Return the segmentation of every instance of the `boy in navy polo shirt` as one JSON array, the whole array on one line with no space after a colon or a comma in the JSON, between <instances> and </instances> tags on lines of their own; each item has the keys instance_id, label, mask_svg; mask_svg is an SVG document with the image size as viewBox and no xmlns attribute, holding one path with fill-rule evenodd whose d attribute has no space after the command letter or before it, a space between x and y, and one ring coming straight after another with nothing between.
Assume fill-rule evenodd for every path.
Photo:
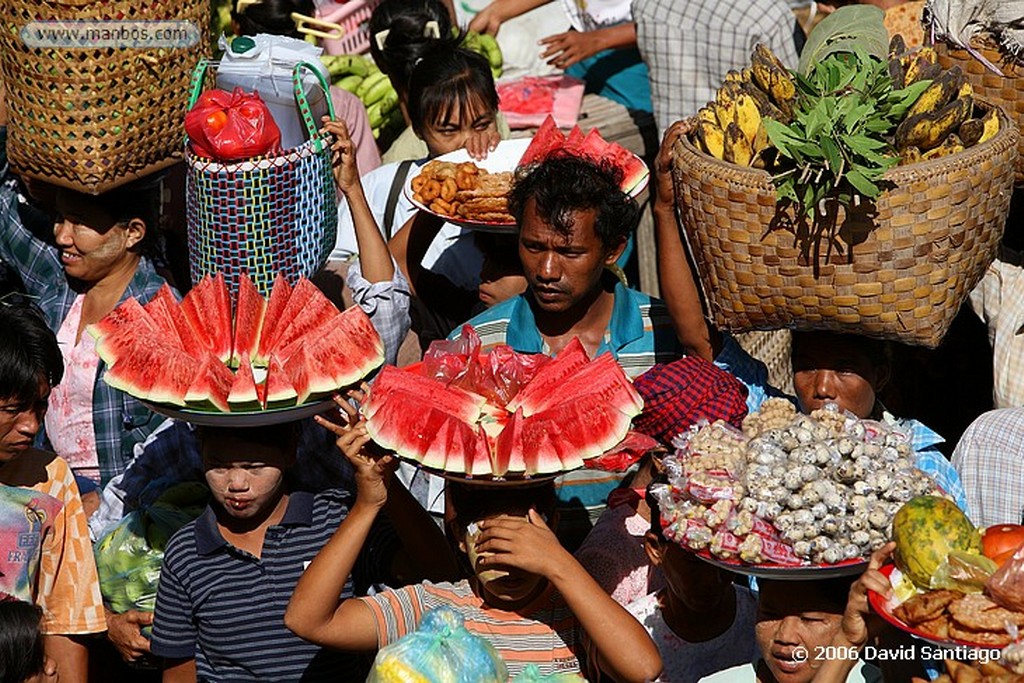
<instances>
[{"instance_id":1,"label":"boy in navy polo shirt","mask_svg":"<svg viewBox=\"0 0 1024 683\"><path fill-rule=\"evenodd\" d=\"M151 652L165 658L164 681L364 681L369 664L361 656L327 651L295 636L284 625L283 614L299 577L349 511L354 498L347 491L331 490L316 494L288 490L285 472L295 459L296 431L293 424L247 429L200 429L199 439L212 500L203 515L176 533L168 545L159 582ZM402 505L409 492L395 485L396 505L387 507L398 539L387 524L376 524L341 594L346 597L363 592L373 583L395 581L402 573L415 582L420 575L445 575L454 565L437 550L447 547L437 527L415 502ZM432 562L439 569L425 571L403 560L424 543L432 544L434 552L412 556Z\"/></svg>"}]
</instances>

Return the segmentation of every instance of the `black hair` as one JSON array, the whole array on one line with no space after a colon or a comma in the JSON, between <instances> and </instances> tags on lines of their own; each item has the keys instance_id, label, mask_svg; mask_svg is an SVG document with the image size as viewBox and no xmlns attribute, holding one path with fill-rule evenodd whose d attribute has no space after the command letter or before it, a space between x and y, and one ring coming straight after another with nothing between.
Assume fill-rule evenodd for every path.
<instances>
[{"instance_id":1,"label":"black hair","mask_svg":"<svg viewBox=\"0 0 1024 683\"><path fill-rule=\"evenodd\" d=\"M142 256L154 258L159 250L159 240L160 217L162 200L161 183L162 173L136 180L99 195L91 195L64 188L58 188L59 195L100 209L112 219L115 225L123 225L136 218L141 220L145 225L145 233L141 241L131 248Z\"/></svg>"},{"instance_id":2,"label":"black hair","mask_svg":"<svg viewBox=\"0 0 1024 683\"><path fill-rule=\"evenodd\" d=\"M453 27L447 9L440 0L384 0L372 13L368 26L370 34L370 52L374 61L383 73L387 74L400 97L406 101L414 66L437 46L450 50L456 48L462 39L458 29ZM437 36L425 28L429 22L436 22L438 27ZM388 31L382 47L378 45L377 36L383 31Z\"/></svg>"},{"instance_id":3,"label":"black hair","mask_svg":"<svg viewBox=\"0 0 1024 683\"><path fill-rule=\"evenodd\" d=\"M618 168L605 162L597 163L569 153L555 152L538 164L531 166L516 178L509 196L509 211L516 219L517 224L521 224L528 200L533 199L538 216L564 235L569 235L573 229L572 214L577 211L593 209L597 211L595 230L606 249L613 249L623 242L635 231L639 218L639 208L635 200L621 190L622 173Z\"/></svg>"},{"instance_id":4,"label":"black hair","mask_svg":"<svg viewBox=\"0 0 1024 683\"><path fill-rule=\"evenodd\" d=\"M0 601L0 683L21 683L27 679L42 672L45 665L43 636L40 627L43 612L38 606L18 600L5 599Z\"/></svg>"},{"instance_id":5,"label":"black hair","mask_svg":"<svg viewBox=\"0 0 1024 683\"><path fill-rule=\"evenodd\" d=\"M0 398L16 400L19 404L32 405L41 399L39 382L44 379L52 388L61 382L64 369L63 358L54 333L48 326L43 314L36 305L21 297L9 295L0 301Z\"/></svg>"},{"instance_id":6,"label":"black hair","mask_svg":"<svg viewBox=\"0 0 1024 683\"><path fill-rule=\"evenodd\" d=\"M462 120L468 118L473 110L480 107L494 113L498 111L498 96L488 61L482 56L466 49L435 46L423 58L412 71L407 103L408 114L414 130L422 137L421 132L427 124L448 121L456 111Z\"/></svg>"},{"instance_id":7,"label":"black hair","mask_svg":"<svg viewBox=\"0 0 1024 683\"><path fill-rule=\"evenodd\" d=\"M298 423L293 423L240 428L198 426L195 431L202 450L203 442L219 436L223 436L252 443L269 446L291 456L295 456L298 440ZM244 460L245 454L240 453L239 458Z\"/></svg>"},{"instance_id":8,"label":"black hair","mask_svg":"<svg viewBox=\"0 0 1024 683\"><path fill-rule=\"evenodd\" d=\"M893 350L892 345L889 341L868 338L852 334L846 334L828 331L793 331L792 336L792 348L791 355L795 357L801 349L809 346L818 347L836 347L841 344L854 348L864 356L872 367L881 370L891 370L893 363Z\"/></svg>"},{"instance_id":9,"label":"black hair","mask_svg":"<svg viewBox=\"0 0 1024 683\"><path fill-rule=\"evenodd\" d=\"M311 17L315 11L314 0L261 0L257 3L244 6L241 12L237 11L237 2L232 1L231 17L238 25L239 35L266 34L288 36L301 39L302 35L297 29L295 21L291 18L292 12Z\"/></svg>"},{"instance_id":10,"label":"black hair","mask_svg":"<svg viewBox=\"0 0 1024 683\"><path fill-rule=\"evenodd\" d=\"M799 593L813 603L807 611L815 611L841 615L845 612L851 587L858 576L843 576L838 577L795 582L775 579L759 579L759 587L762 597L766 591L776 590L783 596Z\"/></svg>"},{"instance_id":11,"label":"black hair","mask_svg":"<svg viewBox=\"0 0 1024 683\"><path fill-rule=\"evenodd\" d=\"M476 520L501 514L516 515L525 515L530 509L534 509L552 525L557 507L557 499L553 481L548 480L539 483L501 488L496 488L450 481L446 485L446 497L453 517L452 521L458 526L464 528L466 524Z\"/></svg>"},{"instance_id":12,"label":"black hair","mask_svg":"<svg viewBox=\"0 0 1024 683\"><path fill-rule=\"evenodd\" d=\"M518 242L515 235L511 234L494 233L477 230L473 232L473 239L475 245L487 260L504 266L522 273L522 267L518 252Z\"/></svg>"}]
</instances>

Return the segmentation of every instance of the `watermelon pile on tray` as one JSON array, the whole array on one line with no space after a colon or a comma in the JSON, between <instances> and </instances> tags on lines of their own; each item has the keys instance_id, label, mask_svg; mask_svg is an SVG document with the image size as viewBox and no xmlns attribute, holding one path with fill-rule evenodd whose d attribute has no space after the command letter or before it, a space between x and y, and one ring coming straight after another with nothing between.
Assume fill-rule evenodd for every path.
<instances>
[{"instance_id":1,"label":"watermelon pile on tray","mask_svg":"<svg viewBox=\"0 0 1024 683\"><path fill-rule=\"evenodd\" d=\"M595 162L611 163L622 171L623 178L621 187L623 191L635 195L644 188L650 172L645 163L633 153L617 143L605 141L595 127L585 135L577 124L567 136L562 133L553 118L549 115L540 127L518 163L519 166L526 166L541 161L554 152L561 152L586 157Z\"/></svg>"},{"instance_id":2,"label":"watermelon pile on tray","mask_svg":"<svg viewBox=\"0 0 1024 683\"><path fill-rule=\"evenodd\" d=\"M279 275L267 300L261 296L248 276L241 277L234 312L223 274L202 279L179 303L166 283L144 307L133 296L87 330L96 340L96 351L108 367L103 379L111 386L148 402L204 411L246 412L293 407L325 396L366 376L384 362L384 344L365 313L357 306L340 313L313 283L302 277L293 288Z\"/></svg>"},{"instance_id":3,"label":"watermelon pile on tray","mask_svg":"<svg viewBox=\"0 0 1024 683\"><path fill-rule=\"evenodd\" d=\"M477 367L459 373L458 381L447 381L430 372L427 362L404 370L386 366L372 383L369 396L362 407L368 432L379 445L427 468L468 477L515 478L551 474L576 469L615 446L626 436L633 418L642 411L643 401L615 359L607 352L592 361L576 338L553 359L518 354L503 346L480 358ZM526 371L510 382L493 372L494 366ZM501 363L487 363L489 354L502 354Z\"/></svg>"}]
</instances>

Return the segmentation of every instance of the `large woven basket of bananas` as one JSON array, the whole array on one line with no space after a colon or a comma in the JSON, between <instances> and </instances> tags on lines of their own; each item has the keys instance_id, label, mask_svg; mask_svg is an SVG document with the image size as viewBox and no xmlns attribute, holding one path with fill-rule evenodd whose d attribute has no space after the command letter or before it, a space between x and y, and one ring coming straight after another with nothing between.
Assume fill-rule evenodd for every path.
<instances>
[{"instance_id":1,"label":"large woven basket of bananas","mask_svg":"<svg viewBox=\"0 0 1024 683\"><path fill-rule=\"evenodd\" d=\"M829 41L827 30L857 36L859 16L874 20L875 7L855 5L833 13L811 34L796 73L790 72L763 46L756 47L749 70L730 73L714 101L701 110L675 148L674 172L677 203L714 324L733 333L756 329L820 329L854 333L935 348L942 340L958 309L995 255L1008 213L1019 131L999 108L977 99L960 70L937 71L935 50L906 51L899 38L888 45L878 12L878 40ZM873 25L861 34L876 36Z\"/></svg>"},{"instance_id":2,"label":"large woven basket of bananas","mask_svg":"<svg viewBox=\"0 0 1024 683\"><path fill-rule=\"evenodd\" d=\"M956 48L944 43L935 43L939 66L945 70L958 65L972 86L977 96L1000 107L1015 121L1018 128L1024 129L1024 64L1012 62L1000 51L981 42L976 42L972 49L991 65L996 66L998 73L966 50ZM1024 135L1018 142L1018 160L1016 168L1016 184L1024 184Z\"/></svg>"}]
</instances>

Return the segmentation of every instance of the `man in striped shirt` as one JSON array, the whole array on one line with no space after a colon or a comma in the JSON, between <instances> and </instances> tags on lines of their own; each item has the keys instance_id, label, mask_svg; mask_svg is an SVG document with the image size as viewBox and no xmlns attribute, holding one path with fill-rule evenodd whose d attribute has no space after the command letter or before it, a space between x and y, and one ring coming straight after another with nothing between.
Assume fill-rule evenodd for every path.
<instances>
[{"instance_id":1,"label":"man in striped shirt","mask_svg":"<svg viewBox=\"0 0 1024 683\"><path fill-rule=\"evenodd\" d=\"M174 535L167 546L158 589L151 652L166 659L163 681L364 681L368 663L356 654L326 651L293 635L284 625L284 611L299 578L353 506L353 498L346 490L329 490L315 494L288 490L284 472L294 463L297 438L295 425L280 425L249 429L201 429L199 439L212 501L203 514ZM341 578L340 595L346 597L365 592L370 585L385 581L400 584L399 575L409 580L451 575L455 568L440 530L399 484L392 496L394 503L385 510L392 525L375 523L354 567ZM414 552L428 544L432 552ZM420 567L438 568L421 573Z\"/></svg>"}]
</instances>

